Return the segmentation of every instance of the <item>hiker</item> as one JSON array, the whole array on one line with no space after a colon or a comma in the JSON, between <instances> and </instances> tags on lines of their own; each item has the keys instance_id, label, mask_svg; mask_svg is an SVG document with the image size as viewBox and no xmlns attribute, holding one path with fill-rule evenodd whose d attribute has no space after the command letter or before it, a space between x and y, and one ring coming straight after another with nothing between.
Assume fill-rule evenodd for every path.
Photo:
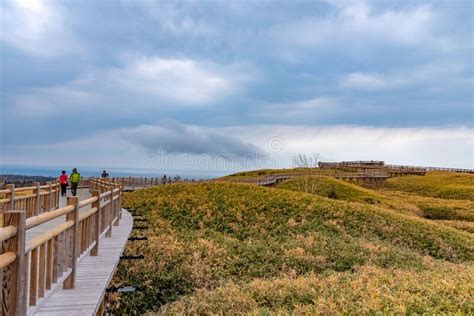
<instances>
[{"instance_id":1,"label":"hiker","mask_svg":"<svg viewBox=\"0 0 474 316\"><path fill-rule=\"evenodd\" d=\"M78 173L76 168L73 168L72 173L70 176L71 187L71 191L73 196L76 196L78 185L81 178L80 174Z\"/></svg>"},{"instance_id":2,"label":"hiker","mask_svg":"<svg viewBox=\"0 0 474 316\"><path fill-rule=\"evenodd\" d=\"M109 174L105 171L107 170L103 170L101 177L104 178L108 178L109 176Z\"/></svg>"},{"instance_id":3,"label":"hiker","mask_svg":"<svg viewBox=\"0 0 474 316\"><path fill-rule=\"evenodd\" d=\"M61 189L61 196L66 196L66 192L68 184L68 175L67 175L65 170L64 169L61 173L60 177L59 177Z\"/></svg>"}]
</instances>

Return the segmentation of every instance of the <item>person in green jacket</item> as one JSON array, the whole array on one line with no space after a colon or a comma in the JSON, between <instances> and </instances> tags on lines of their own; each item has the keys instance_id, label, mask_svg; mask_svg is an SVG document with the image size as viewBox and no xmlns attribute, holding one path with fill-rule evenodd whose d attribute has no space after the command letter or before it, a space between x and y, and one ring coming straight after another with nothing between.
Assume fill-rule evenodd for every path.
<instances>
[{"instance_id":1,"label":"person in green jacket","mask_svg":"<svg viewBox=\"0 0 474 316\"><path fill-rule=\"evenodd\" d=\"M81 178L80 174L78 173L76 168L73 168L72 172L69 179L70 179L71 185L71 191L73 196L76 196L78 185Z\"/></svg>"}]
</instances>

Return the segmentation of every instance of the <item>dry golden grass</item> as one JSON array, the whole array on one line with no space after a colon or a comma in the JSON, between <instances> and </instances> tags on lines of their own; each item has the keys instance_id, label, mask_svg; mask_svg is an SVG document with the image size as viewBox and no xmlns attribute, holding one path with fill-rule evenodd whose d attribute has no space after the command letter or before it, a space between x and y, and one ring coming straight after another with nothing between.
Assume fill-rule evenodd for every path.
<instances>
[{"instance_id":1,"label":"dry golden grass","mask_svg":"<svg viewBox=\"0 0 474 316\"><path fill-rule=\"evenodd\" d=\"M472 263L474 259L474 242L472 234L424 219L399 213L384 206L333 200L295 191L265 188L242 184L208 183L167 185L143 190L126 195L124 199L125 206L137 214L141 214L148 220L149 230L134 232L149 237L148 242L129 242L125 252L131 254L145 254L145 260L121 262L113 285L142 285L142 292L112 297L112 313L152 313L159 312L185 314L351 313L400 312L414 313L470 312L472 307L467 303L472 297Z\"/></svg>"},{"instance_id":2,"label":"dry golden grass","mask_svg":"<svg viewBox=\"0 0 474 316\"><path fill-rule=\"evenodd\" d=\"M294 278L264 279L256 279L248 284L239 284L229 282L213 290L199 289L194 293L162 308L160 313L172 315L233 314L264 315L268 314L285 315L300 315L369 314L384 313L395 314L438 314L451 313L470 314L474 312L474 270L473 266L433 263L422 272L396 269L383 269L373 266L361 266L350 272L330 272L322 275L310 274Z\"/></svg>"},{"instance_id":3,"label":"dry golden grass","mask_svg":"<svg viewBox=\"0 0 474 316\"><path fill-rule=\"evenodd\" d=\"M453 199L474 200L474 174L461 174L442 172L429 172L424 176L408 176L388 179L386 183L386 188L389 190L393 190L412 193L423 196L447 199Z\"/></svg>"},{"instance_id":4,"label":"dry golden grass","mask_svg":"<svg viewBox=\"0 0 474 316\"><path fill-rule=\"evenodd\" d=\"M415 193L408 193L396 191L390 191L386 189L379 191L364 188L354 184L328 177L320 176L322 177L305 177L297 178L285 181L277 185L277 188L306 192L333 199L368 204L373 204L405 214L409 214L432 220L439 220L438 222L464 231L473 232L471 227L474 220L474 201L467 200L445 199L416 195ZM457 174L449 174L455 179L457 179Z\"/></svg>"},{"instance_id":5,"label":"dry golden grass","mask_svg":"<svg viewBox=\"0 0 474 316\"><path fill-rule=\"evenodd\" d=\"M434 222L441 224L471 233L473 233L474 235L474 222L470 221L466 221L446 220L437 220Z\"/></svg>"},{"instance_id":6,"label":"dry golden grass","mask_svg":"<svg viewBox=\"0 0 474 316\"><path fill-rule=\"evenodd\" d=\"M381 192L392 200L392 206L395 205L395 210L397 207L397 202L399 208L407 209L406 206L410 205L414 206L418 209L417 214L422 217L435 220L451 220L474 221L474 201L467 200L447 199L420 196L413 193L405 193L385 190Z\"/></svg>"}]
</instances>

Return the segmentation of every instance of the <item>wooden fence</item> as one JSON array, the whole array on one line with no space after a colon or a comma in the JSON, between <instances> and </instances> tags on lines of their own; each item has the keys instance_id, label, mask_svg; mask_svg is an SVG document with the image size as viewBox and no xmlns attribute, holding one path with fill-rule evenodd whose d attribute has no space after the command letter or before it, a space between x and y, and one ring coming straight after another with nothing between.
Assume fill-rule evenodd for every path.
<instances>
[{"instance_id":1,"label":"wooden fence","mask_svg":"<svg viewBox=\"0 0 474 316\"><path fill-rule=\"evenodd\" d=\"M320 173L316 168L314 173L297 172L295 173L280 173L270 174L249 178L228 178L224 181L256 184L260 186L271 186L276 184L285 180L309 176L328 176L343 180L360 184L369 187L380 187L389 176L387 174L374 171L364 172L328 172ZM216 181L222 181L221 179Z\"/></svg>"},{"instance_id":2,"label":"wooden fence","mask_svg":"<svg viewBox=\"0 0 474 316\"><path fill-rule=\"evenodd\" d=\"M41 185L37 181L33 186L27 187L15 188L15 186L11 184L7 184L5 189L0 191L0 213L3 213L8 210L25 210L27 218L49 212L59 207L60 186L58 182L49 182L45 185Z\"/></svg>"},{"instance_id":3,"label":"wooden fence","mask_svg":"<svg viewBox=\"0 0 474 316\"><path fill-rule=\"evenodd\" d=\"M123 189L128 191L138 189L164 184L175 183L199 182L203 180L184 179L177 178L166 178L166 180L162 178L154 177L112 177L110 178L106 178L105 180L113 183L118 183L122 185ZM85 187L90 187L89 182L91 180L103 180L105 179L99 178L92 178L81 180L80 186Z\"/></svg>"},{"instance_id":4,"label":"wooden fence","mask_svg":"<svg viewBox=\"0 0 474 316\"><path fill-rule=\"evenodd\" d=\"M122 203L122 188L120 184L102 180L92 179L89 184L92 197L80 202L77 197L67 197L67 206L41 213L36 207L31 213L35 215L27 218L27 209L16 210L9 208L18 204L10 204L16 199L10 197L8 210L4 214L4 227L0 229L0 241L2 245L0 257L0 280L2 280L2 290L0 294L2 309L2 315L26 315L28 308L36 305L40 299L44 298L48 291L62 282L64 290L74 288L76 276L76 267L80 257L89 253L93 256L97 256L100 249L100 236L111 237L112 227L118 225L121 217ZM60 222L53 228L47 230L26 244L26 235L29 230L42 224L59 219L65 215L65 222ZM11 187L6 194L13 194L18 191ZM80 210L87 207L91 208L80 213Z\"/></svg>"},{"instance_id":5,"label":"wooden fence","mask_svg":"<svg viewBox=\"0 0 474 316\"><path fill-rule=\"evenodd\" d=\"M439 171L455 173L467 173L474 174L474 169L459 168L455 168L435 167L427 167L411 166L391 165L386 165L388 168L396 170L396 169L400 170L415 169L422 169L426 171Z\"/></svg>"},{"instance_id":6,"label":"wooden fence","mask_svg":"<svg viewBox=\"0 0 474 316\"><path fill-rule=\"evenodd\" d=\"M389 176L410 175L424 175L428 171L440 171L456 173L474 173L474 169L458 168L430 167L420 166L395 165L391 164L386 164L382 161L348 161L346 162L319 162L318 166L323 169L333 168L340 169L351 168L368 170L373 169L378 169L389 174Z\"/></svg>"}]
</instances>

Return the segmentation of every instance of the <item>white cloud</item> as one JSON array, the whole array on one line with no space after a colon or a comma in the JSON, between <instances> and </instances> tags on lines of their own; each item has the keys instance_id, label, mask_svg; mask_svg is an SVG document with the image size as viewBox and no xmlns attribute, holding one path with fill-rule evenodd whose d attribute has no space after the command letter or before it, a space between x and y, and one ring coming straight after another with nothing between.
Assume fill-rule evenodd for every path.
<instances>
[{"instance_id":1,"label":"white cloud","mask_svg":"<svg viewBox=\"0 0 474 316\"><path fill-rule=\"evenodd\" d=\"M77 85L79 83L75 82L64 86L56 86L45 88L34 88L29 91L29 93L16 96L12 98L12 110L17 114L30 117L34 117L43 116L43 117L60 114L65 111L77 110L86 111L94 110L92 109L103 100L101 96L86 88L83 89Z\"/></svg>"},{"instance_id":2,"label":"white cloud","mask_svg":"<svg viewBox=\"0 0 474 316\"><path fill-rule=\"evenodd\" d=\"M271 103L258 108L258 111L253 113L258 117L270 120L278 120L282 119L289 120L302 120L317 116L334 110L339 107L338 101L334 98L322 96L323 97L317 97L310 99L293 102L277 103Z\"/></svg>"},{"instance_id":3,"label":"white cloud","mask_svg":"<svg viewBox=\"0 0 474 316\"><path fill-rule=\"evenodd\" d=\"M383 44L393 44L415 46L433 46L444 50L452 48L453 43L446 37L440 37L435 34L434 28L439 18L430 6L422 6L410 7L406 9L377 11L373 10L367 2L360 1L352 2L331 2L335 9L334 13L323 16L315 16L305 17L275 26L270 31L271 37L282 43L288 44L288 50L295 47L310 48L315 48L331 46L340 47L348 51L374 45L379 46Z\"/></svg>"},{"instance_id":4,"label":"white cloud","mask_svg":"<svg viewBox=\"0 0 474 316\"><path fill-rule=\"evenodd\" d=\"M1 20L2 30L0 33L0 41L16 48L28 54L46 57L57 56L66 53L77 52L81 51L80 46L76 44L72 34L67 30L64 15L60 7L55 2L47 0L7 0L1 6Z\"/></svg>"},{"instance_id":5,"label":"white cloud","mask_svg":"<svg viewBox=\"0 0 474 316\"><path fill-rule=\"evenodd\" d=\"M374 90L389 89L404 86L412 86L423 85L427 88L437 90L454 86L458 88L466 88L472 85L472 78L469 74L469 65L463 63L459 61L447 60L437 60L427 64L415 66L408 69L404 68L384 73L370 73L356 72L343 75L340 79L339 83L340 87L345 88L365 90Z\"/></svg>"},{"instance_id":6,"label":"white cloud","mask_svg":"<svg viewBox=\"0 0 474 316\"><path fill-rule=\"evenodd\" d=\"M242 65L219 65L215 63L182 58L182 59L154 57L149 58L145 57L129 61L128 65L124 68L110 71L108 77L116 84L127 90L132 90L136 92L141 92L169 100L185 104L203 104L212 102L224 96L230 95L238 91L241 85L250 78Z\"/></svg>"},{"instance_id":7,"label":"white cloud","mask_svg":"<svg viewBox=\"0 0 474 316\"><path fill-rule=\"evenodd\" d=\"M237 94L244 89L246 85L258 76L255 70L247 65L241 64L231 64L225 65L204 61L182 58L142 57L129 58L122 67L101 69L86 74L76 80L63 85L40 88L32 88L20 94L9 96L9 110L26 116L58 115L64 112L84 110L123 110L150 109L162 107L186 106L204 106L217 104L217 102Z\"/></svg>"},{"instance_id":8,"label":"white cloud","mask_svg":"<svg viewBox=\"0 0 474 316\"><path fill-rule=\"evenodd\" d=\"M396 164L474 168L474 129L466 127L414 128L381 128L358 126L345 126L341 125L329 126L313 126L262 125L258 126L232 127L224 129L227 133L232 133L264 149L268 149L273 139L280 139L283 144L282 149L273 159L273 167L290 167L293 155L320 153L321 159L330 161L351 160L384 160L389 163Z\"/></svg>"},{"instance_id":9,"label":"white cloud","mask_svg":"<svg viewBox=\"0 0 474 316\"><path fill-rule=\"evenodd\" d=\"M182 34L198 36L211 36L220 33L219 29L215 27L208 21L194 17L189 12L189 11L181 6L177 6L175 2L167 1L142 0L138 1L125 1L125 3L135 5L141 7L146 15L152 18L165 32L177 35L182 35ZM193 3L186 3L192 7Z\"/></svg>"},{"instance_id":10,"label":"white cloud","mask_svg":"<svg viewBox=\"0 0 474 316\"><path fill-rule=\"evenodd\" d=\"M352 73L345 76L341 79L340 85L344 88L362 89L371 90L383 89L388 87L392 87L403 83L402 80L387 78L381 75L377 74L356 73Z\"/></svg>"}]
</instances>

